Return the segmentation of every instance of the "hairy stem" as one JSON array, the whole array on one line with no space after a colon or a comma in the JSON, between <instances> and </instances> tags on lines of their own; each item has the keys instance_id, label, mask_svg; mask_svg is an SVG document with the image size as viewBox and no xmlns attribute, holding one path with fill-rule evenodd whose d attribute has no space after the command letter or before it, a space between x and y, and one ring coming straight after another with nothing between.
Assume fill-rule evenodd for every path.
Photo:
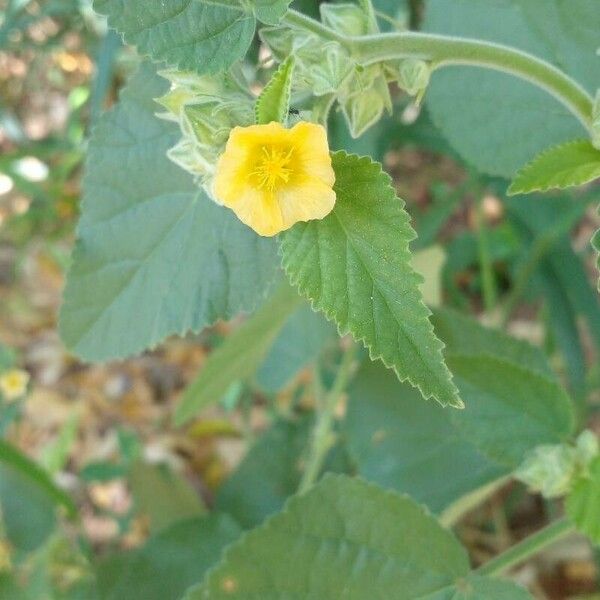
<instances>
[{"instance_id":1,"label":"hairy stem","mask_svg":"<svg viewBox=\"0 0 600 600\"><path fill-rule=\"evenodd\" d=\"M343 46L363 65L398 59L415 58L430 61L435 69L445 66L462 65L481 67L508 73L527 81L547 91L566 107L584 126L587 130L591 132L593 99L578 83L553 65L532 55L508 46L479 40L417 32L386 33L355 37L341 35L313 19L290 9L283 19L283 24L310 32L324 39L336 41Z\"/></svg>"},{"instance_id":2,"label":"hairy stem","mask_svg":"<svg viewBox=\"0 0 600 600\"><path fill-rule=\"evenodd\" d=\"M334 442L333 428L335 419L335 409L341 396L349 381L353 371L356 348L353 342L344 354L331 390L323 398L319 398L319 390L317 390L317 415L307 462L299 488L299 493L305 492L315 483L320 473L327 455ZM318 379L318 372L314 375Z\"/></svg>"},{"instance_id":3,"label":"hairy stem","mask_svg":"<svg viewBox=\"0 0 600 600\"><path fill-rule=\"evenodd\" d=\"M484 575L500 575L511 567L524 561L574 530L573 524L568 519L564 518L554 522L537 532L526 538L477 569L477 573Z\"/></svg>"},{"instance_id":4,"label":"hairy stem","mask_svg":"<svg viewBox=\"0 0 600 600\"><path fill-rule=\"evenodd\" d=\"M576 81L549 63L525 52L503 45L477 40L414 32L394 33L354 38L351 43L360 62L367 64L410 57L431 61L436 68L452 65L466 65L482 67L509 73L540 87L551 94L571 111L589 131L591 127L593 99Z\"/></svg>"},{"instance_id":5,"label":"hairy stem","mask_svg":"<svg viewBox=\"0 0 600 600\"><path fill-rule=\"evenodd\" d=\"M332 29L324 25L318 21L299 12L292 9L289 9L282 19L282 24L314 34L323 39L338 42L346 47L350 42L350 38L346 36L339 34Z\"/></svg>"}]
</instances>

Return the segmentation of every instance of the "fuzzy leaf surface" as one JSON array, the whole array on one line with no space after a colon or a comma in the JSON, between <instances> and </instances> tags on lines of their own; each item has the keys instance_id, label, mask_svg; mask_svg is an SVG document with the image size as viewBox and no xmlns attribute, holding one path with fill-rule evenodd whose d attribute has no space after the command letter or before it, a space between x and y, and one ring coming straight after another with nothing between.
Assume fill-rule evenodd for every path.
<instances>
[{"instance_id":1,"label":"fuzzy leaf surface","mask_svg":"<svg viewBox=\"0 0 600 600\"><path fill-rule=\"evenodd\" d=\"M441 69L434 74L426 96L426 102L434 122L464 159L485 173L512 178L518 169L548 147L587 136L585 128L564 106L546 92L509 74L463 65ZM572 77L591 93L595 92L600 76L600 63L596 55L600 17L596 0L573 0L567 3L562 0L456 0L431 0L427 3L423 31L455 36L475 38L508 45L530 53L555 65Z\"/></svg>"},{"instance_id":2,"label":"fuzzy leaf surface","mask_svg":"<svg viewBox=\"0 0 600 600\"><path fill-rule=\"evenodd\" d=\"M508 191L509 195L529 193L535 191L546 191L553 188L563 189L586 184L600 177L600 150L596 149L589 140L576 140L549 149L541 153L517 173Z\"/></svg>"},{"instance_id":3,"label":"fuzzy leaf surface","mask_svg":"<svg viewBox=\"0 0 600 600\"><path fill-rule=\"evenodd\" d=\"M349 477L328 475L304 495L292 497L282 512L272 517L228 548L220 564L208 573L203 583L188 592L185 600L254 600L282 600L290 598L311 598L322 600L363 600L367 598L427 598L431 600L523 600L531 597L512 583L499 582L470 573L467 553L450 531L444 529L429 513L410 498Z\"/></svg>"},{"instance_id":4,"label":"fuzzy leaf surface","mask_svg":"<svg viewBox=\"0 0 600 600\"><path fill-rule=\"evenodd\" d=\"M265 524L250 532L227 550L221 564L209 574L198 590L188 594L188 600L228 598L234 600L255 598L274 599L291 597L356 600L373 597L396 597L398 590L402 590L405 598L417 598L452 584L455 580L468 572L468 558L465 551L451 533L447 532L421 507L408 498L349 477L328 475L306 494L292 498L282 512L267 520Z\"/></svg>"},{"instance_id":5,"label":"fuzzy leaf surface","mask_svg":"<svg viewBox=\"0 0 600 600\"><path fill-rule=\"evenodd\" d=\"M256 120L258 124L267 124L273 121L283 123L287 117L290 102L292 81L294 66L294 59L291 57L282 63L260 95L256 102Z\"/></svg>"},{"instance_id":6,"label":"fuzzy leaf surface","mask_svg":"<svg viewBox=\"0 0 600 600\"><path fill-rule=\"evenodd\" d=\"M575 523L579 531L587 536L596 544L600 544L600 456L597 456L589 466L588 472L586 473L577 480L571 492L567 498L565 506L567 514Z\"/></svg>"},{"instance_id":7,"label":"fuzzy leaf surface","mask_svg":"<svg viewBox=\"0 0 600 600\"><path fill-rule=\"evenodd\" d=\"M325 219L298 224L281 236L283 264L292 284L297 285L301 293L312 300L314 307L336 322L341 334L351 333L367 347L373 360L380 358L388 368L393 368L401 380L407 380L420 389L425 398L433 397L442 405L462 406L442 356L443 345L436 337L429 319L430 312L423 302L419 286L422 278L412 269L409 243L415 236L402 200L396 196L389 177L378 164L369 159L338 152L333 155L333 165L336 175L335 189L337 196L335 208Z\"/></svg>"},{"instance_id":8,"label":"fuzzy leaf surface","mask_svg":"<svg viewBox=\"0 0 600 600\"><path fill-rule=\"evenodd\" d=\"M152 100L166 92L167 82L155 74L153 67L144 64L125 89L117 106L102 117L95 129L89 146L84 185L84 197L77 242L68 276L61 313L60 332L68 348L83 359L94 361L126 357L156 345L169 335L198 331L220 319L227 319L243 311L250 311L264 298L278 270L277 250L274 241L258 237L226 210L218 206L199 190L189 175L168 160L166 153L179 135L176 126L153 116L158 107Z\"/></svg>"},{"instance_id":9,"label":"fuzzy leaf surface","mask_svg":"<svg viewBox=\"0 0 600 600\"><path fill-rule=\"evenodd\" d=\"M199 0L95 0L94 5L95 10L108 17L109 26L120 32L126 42L135 46L142 55L147 56L158 62L165 62L174 67L199 73L214 73L226 69L245 55L253 38L256 24L254 16L247 13L238 6L228 6L206 3Z\"/></svg>"},{"instance_id":10,"label":"fuzzy leaf surface","mask_svg":"<svg viewBox=\"0 0 600 600\"><path fill-rule=\"evenodd\" d=\"M448 356L448 363L454 374L461 393L470 409L451 416L459 432L489 458L501 464L514 468L520 464L527 450L541 444L556 444L567 441L574 429L574 415L571 401L559 384L554 380L523 367L500 358L483 355L458 355Z\"/></svg>"}]
</instances>

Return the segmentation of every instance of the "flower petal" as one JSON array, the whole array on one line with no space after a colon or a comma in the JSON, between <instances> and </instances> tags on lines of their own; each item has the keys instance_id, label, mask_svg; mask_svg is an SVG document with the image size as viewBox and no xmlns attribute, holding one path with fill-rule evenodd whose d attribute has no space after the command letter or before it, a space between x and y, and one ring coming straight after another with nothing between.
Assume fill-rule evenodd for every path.
<instances>
[{"instance_id":1,"label":"flower petal","mask_svg":"<svg viewBox=\"0 0 600 600\"><path fill-rule=\"evenodd\" d=\"M327 185L332 186L335 182L335 174L332 166L328 143L326 130L323 126L312 123L304 122L300 122L289 131L293 136L293 142L301 168L304 173L319 178Z\"/></svg>"},{"instance_id":2,"label":"flower petal","mask_svg":"<svg viewBox=\"0 0 600 600\"><path fill-rule=\"evenodd\" d=\"M294 186L287 186L278 192L278 200L283 222L283 229L288 229L297 222L324 218L333 210L336 199L336 195L331 186L326 184L319 177L305 176L299 180L296 180Z\"/></svg>"},{"instance_id":3,"label":"flower petal","mask_svg":"<svg viewBox=\"0 0 600 600\"><path fill-rule=\"evenodd\" d=\"M290 227L285 225L279 203L274 195L250 187L246 187L233 202L225 205L233 210L240 220L262 236L271 237Z\"/></svg>"},{"instance_id":4,"label":"flower petal","mask_svg":"<svg viewBox=\"0 0 600 600\"><path fill-rule=\"evenodd\" d=\"M279 123L234 128L231 133L225 151L218 161L213 187L215 198L220 202L234 211L240 220L264 236L273 236L298 222L324 218L333 209L336 197L332 187L335 181L335 174L332 167L325 129L319 125L303 122L287 130Z\"/></svg>"}]
</instances>

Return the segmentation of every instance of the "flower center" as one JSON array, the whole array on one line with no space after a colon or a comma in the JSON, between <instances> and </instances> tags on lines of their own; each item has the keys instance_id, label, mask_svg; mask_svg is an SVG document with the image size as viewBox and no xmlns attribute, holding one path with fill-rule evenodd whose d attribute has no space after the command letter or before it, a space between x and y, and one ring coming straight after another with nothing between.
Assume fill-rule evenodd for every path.
<instances>
[{"instance_id":1,"label":"flower center","mask_svg":"<svg viewBox=\"0 0 600 600\"><path fill-rule=\"evenodd\" d=\"M257 167L251 174L256 177L259 189L265 188L272 192L278 184L288 182L292 172L290 166L293 148L288 151L276 148L263 146L262 151Z\"/></svg>"}]
</instances>

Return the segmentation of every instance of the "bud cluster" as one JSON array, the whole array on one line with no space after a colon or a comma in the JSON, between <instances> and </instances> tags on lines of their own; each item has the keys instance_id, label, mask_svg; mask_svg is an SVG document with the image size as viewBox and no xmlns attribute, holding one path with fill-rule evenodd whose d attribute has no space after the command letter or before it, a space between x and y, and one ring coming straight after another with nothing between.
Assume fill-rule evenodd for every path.
<instances>
[{"instance_id":1,"label":"bud cluster","mask_svg":"<svg viewBox=\"0 0 600 600\"><path fill-rule=\"evenodd\" d=\"M336 98L353 137L358 137L379 120L386 110L391 113L392 105L384 64L360 65L340 43L329 40L325 41L313 34L284 27L271 27L260 30L260 38L270 49L275 59L281 62L292 54L296 60L296 75L293 88L298 92L308 92L317 97L317 110L312 117L316 120L322 119L326 112L318 109L332 104L318 101L322 97ZM347 4L321 4L320 9L323 24L344 36L361 36L378 32L377 25L371 14L362 6Z\"/></svg>"},{"instance_id":2,"label":"bud cluster","mask_svg":"<svg viewBox=\"0 0 600 600\"><path fill-rule=\"evenodd\" d=\"M241 75L233 71L209 76L201 76L190 73L168 70L160 74L171 82L171 88L167 94L157 100L167 111L157 116L178 123L183 135L179 142L167 154L171 160L194 176L197 181L212 198L212 184L218 158L223 152L232 128L236 126L246 126L254 123L254 99L248 91L248 86Z\"/></svg>"},{"instance_id":3,"label":"bud cluster","mask_svg":"<svg viewBox=\"0 0 600 600\"><path fill-rule=\"evenodd\" d=\"M587 430L580 434L574 445L563 444L538 446L515 472L515 477L524 483L531 489L547 498L554 498L567 495L577 478L585 474L591 462L600 452L598 439L591 431Z\"/></svg>"}]
</instances>

